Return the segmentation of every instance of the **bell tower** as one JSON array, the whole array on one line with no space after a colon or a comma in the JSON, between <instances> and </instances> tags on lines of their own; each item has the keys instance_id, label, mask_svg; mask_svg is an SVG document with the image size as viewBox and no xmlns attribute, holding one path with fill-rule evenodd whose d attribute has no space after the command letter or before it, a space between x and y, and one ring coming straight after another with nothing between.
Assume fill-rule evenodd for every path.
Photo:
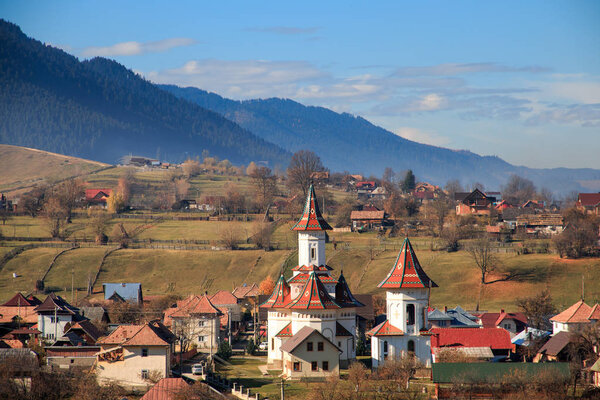
<instances>
[{"instance_id":1,"label":"bell tower","mask_svg":"<svg viewBox=\"0 0 600 400\"><path fill-rule=\"evenodd\" d=\"M298 266L325 266L325 240L326 236L325 231L332 229L322 216L318 204L313 185L311 184L309 188L302 216L297 223L293 226L292 230L298 231ZM300 271L294 271L295 276Z\"/></svg>"}]
</instances>

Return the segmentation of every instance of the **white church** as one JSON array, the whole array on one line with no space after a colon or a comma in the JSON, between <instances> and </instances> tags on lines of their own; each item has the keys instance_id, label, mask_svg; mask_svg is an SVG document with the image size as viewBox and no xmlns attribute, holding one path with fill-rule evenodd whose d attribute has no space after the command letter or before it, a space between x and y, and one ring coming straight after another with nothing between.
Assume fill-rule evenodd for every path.
<instances>
[{"instance_id":1,"label":"white church","mask_svg":"<svg viewBox=\"0 0 600 400\"><path fill-rule=\"evenodd\" d=\"M371 344L372 364L374 368L383 363L388 359L400 359L404 354L412 353L421 360L425 366L430 367L431 363L430 332L427 317L429 302L430 288L439 286L429 278L420 265L408 238L406 239L392 269L378 287L386 290L386 320L372 329L367 334L371 336Z\"/></svg>"},{"instance_id":2,"label":"white church","mask_svg":"<svg viewBox=\"0 0 600 400\"><path fill-rule=\"evenodd\" d=\"M268 309L268 364L274 368L283 368L285 374L290 377L332 373L346 367L356 356L356 308L363 306L351 293L342 273L336 278L331 275L332 268L326 265L325 243L326 239L326 230L332 230L321 214L313 186L310 185L302 216L292 229L298 232L298 265L292 269L293 275L287 282L281 274L271 295L260 307Z\"/></svg>"}]
</instances>

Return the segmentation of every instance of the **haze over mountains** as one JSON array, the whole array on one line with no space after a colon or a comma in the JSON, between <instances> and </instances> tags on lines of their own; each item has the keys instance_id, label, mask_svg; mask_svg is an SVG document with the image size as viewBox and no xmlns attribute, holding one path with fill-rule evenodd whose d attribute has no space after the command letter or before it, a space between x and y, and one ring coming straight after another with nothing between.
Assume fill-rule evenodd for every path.
<instances>
[{"instance_id":1,"label":"haze over mountains","mask_svg":"<svg viewBox=\"0 0 600 400\"><path fill-rule=\"evenodd\" d=\"M450 179L458 179L464 184L480 182L492 189L498 189L512 173L532 179L538 187L546 187L559 194L575 190L598 190L600 182L600 171L591 169L536 169L514 166L498 158L422 144L402 138L359 117L337 113L323 107L308 107L294 101L274 98L263 100L235 101L195 88L181 88L169 85L154 85L114 61L98 58L82 62L62 51L26 37L16 25L0 20L0 143L26 146L113 163L127 153L159 158L165 161L181 161L187 157L201 154L206 149L212 154L236 163L267 161L271 167L278 165L285 168L293 152L302 149L315 151L332 171L345 171L380 176L387 166L398 172L412 168L418 179L442 185Z\"/></svg>"}]
</instances>

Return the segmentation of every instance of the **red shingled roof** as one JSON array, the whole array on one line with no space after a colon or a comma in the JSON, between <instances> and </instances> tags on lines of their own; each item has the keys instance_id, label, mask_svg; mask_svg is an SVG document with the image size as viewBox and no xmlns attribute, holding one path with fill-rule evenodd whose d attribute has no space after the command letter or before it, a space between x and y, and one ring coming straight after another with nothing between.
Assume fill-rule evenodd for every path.
<instances>
[{"instance_id":1,"label":"red shingled roof","mask_svg":"<svg viewBox=\"0 0 600 400\"><path fill-rule=\"evenodd\" d=\"M296 266L291 269L293 271L303 271L307 272L314 271L325 271L323 272L329 271L334 269L326 265L315 266L313 265L298 265L300 266Z\"/></svg>"},{"instance_id":2,"label":"red shingled roof","mask_svg":"<svg viewBox=\"0 0 600 400\"><path fill-rule=\"evenodd\" d=\"M104 200L112 194L112 189L86 189L85 191L85 195L86 201L100 201Z\"/></svg>"},{"instance_id":3,"label":"red shingled roof","mask_svg":"<svg viewBox=\"0 0 600 400\"><path fill-rule=\"evenodd\" d=\"M310 275L309 273L300 273L293 277L288 280L289 285L290 284L295 283L304 283L309 279ZM324 274L316 274L318 279L323 283L326 284L324 283L330 284L337 283L336 279L328 275Z\"/></svg>"},{"instance_id":4,"label":"red shingled roof","mask_svg":"<svg viewBox=\"0 0 600 400\"><path fill-rule=\"evenodd\" d=\"M404 332L400 329L392 325L389 321L390 320L386 320L381 323L366 333L367 335L374 336L399 336L404 335Z\"/></svg>"},{"instance_id":5,"label":"red shingled roof","mask_svg":"<svg viewBox=\"0 0 600 400\"><path fill-rule=\"evenodd\" d=\"M341 308L328 293L323 284L314 272L311 272L305 285L298 296L287 308L294 309L307 309L311 310L316 309L336 309Z\"/></svg>"},{"instance_id":6,"label":"red shingled roof","mask_svg":"<svg viewBox=\"0 0 600 400\"><path fill-rule=\"evenodd\" d=\"M514 345L512 344L509 332L501 328L433 328L429 331L432 333L431 348L444 347L489 347L492 349L513 349Z\"/></svg>"},{"instance_id":7,"label":"red shingled roof","mask_svg":"<svg viewBox=\"0 0 600 400\"><path fill-rule=\"evenodd\" d=\"M600 304L596 303L593 307L588 318L590 320L600 320Z\"/></svg>"},{"instance_id":8,"label":"red shingled roof","mask_svg":"<svg viewBox=\"0 0 600 400\"><path fill-rule=\"evenodd\" d=\"M392 269L386 277L377 287L384 288L396 289L403 288L418 288L439 287L436 283L432 281L422 269L410 242L407 237L404 242L401 250Z\"/></svg>"},{"instance_id":9,"label":"red shingled roof","mask_svg":"<svg viewBox=\"0 0 600 400\"><path fill-rule=\"evenodd\" d=\"M29 299L25 297L20 293L17 293L10 299L1 306L11 307L36 306L42 303L40 300L33 296Z\"/></svg>"},{"instance_id":10,"label":"red shingled roof","mask_svg":"<svg viewBox=\"0 0 600 400\"><path fill-rule=\"evenodd\" d=\"M590 322L588 317L593 309L582 300L580 300L564 311L556 315L550 319L550 321L562 323L586 323Z\"/></svg>"},{"instance_id":11,"label":"red shingled roof","mask_svg":"<svg viewBox=\"0 0 600 400\"><path fill-rule=\"evenodd\" d=\"M332 230L331 226L327 223L321 214L313 185L311 184L309 188L307 197L303 213L301 217L298 221L292 228L292 230L299 231L313 231Z\"/></svg>"},{"instance_id":12,"label":"red shingled roof","mask_svg":"<svg viewBox=\"0 0 600 400\"><path fill-rule=\"evenodd\" d=\"M215 305L233 305L237 304L238 300L239 299L230 292L226 290L221 290L213 295L210 299L210 302Z\"/></svg>"},{"instance_id":13,"label":"red shingled roof","mask_svg":"<svg viewBox=\"0 0 600 400\"><path fill-rule=\"evenodd\" d=\"M579 193L578 200L579 204L582 206L594 206L600 203L600 193Z\"/></svg>"},{"instance_id":14,"label":"red shingled roof","mask_svg":"<svg viewBox=\"0 0 600 400\"><path fill-rule=\"evenodd\" d=\"M127 346L166 346L174 340L174 336L164 325L154 322L142 325L120 325L109 335L98 340L96 344L111 344Z\"/></svg>"},{"instance_id":15,"label":"red shingled roof","mask_svg":"<svg viewBox=\"0 0 600 400\"><path fill-rule=\"evenodd\" d=\"M188 384L181 378L163 378L153 386L140 400L175 400L180 392L188 387Z\"/></svg>"},{"instance_id":16,"label":"red shingled roof","mask_svg":"<svg viewBox=\"0 0 600 400\"><path fill-rule=\"evenodd\" d=\"M527 325L527 318L524 314L520 312L514 313L508 313L503 310L499 313L488 313L474 314L480 318L482 326L485 328L493 328L499 326L503 320L508 319L513 319Z\"/></svg>"},{"instance_id":17,"label":"red shingled roof","mask_svg":"<svg viewBox=\"0 0 600 400\"><path fill-rule=\"evenodd\" d=\"M279 337L291 337L293 336L291 326L292 328L291 322L290 322L274 336Z\"/></svg>"}]
</instances>

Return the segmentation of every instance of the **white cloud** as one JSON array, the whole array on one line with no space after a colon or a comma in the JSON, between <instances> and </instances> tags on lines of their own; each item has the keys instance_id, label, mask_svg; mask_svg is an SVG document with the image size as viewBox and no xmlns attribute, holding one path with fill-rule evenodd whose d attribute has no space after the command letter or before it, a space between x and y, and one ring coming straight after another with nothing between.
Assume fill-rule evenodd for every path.
<instances>
[{"instance_id":1,"label":"white cloud","mask_svg":"<svg viewBox=\"0 0 600 400\"><path fill-rule=\"evenodd\" d=\"M451 142L450 138L436 134L436 133L424 131L416 128L408 127L402 127L392 130L397 135L410 140L422 143L438 146L446 146Z\"/></svg>"},{"instance_id":2,"label":"white cloud","mask_svg":"<svg viewBox=\"0 0 600 400\"><path fill-rule=\"evenodd\" d=\"M496 73L513 72L522 72L537 73L551 71L547 68L536 66L512 67L495 63L446 63L430 66L419 66L398 68L393 75L402 76L444 76L461 75L488 72Z\"/></svg>"},{"instance_id":3,"label":"white cloud","mask_svg":"<svg viewBox=\"0 0 600 400\"><path fill-rule=\"evenodd\" d=\"M110 46L100 47L88 47L83 49L81 53L82 57L91 57L100 56L105 57L138 55L148 53L163 52L173 48L192 45L197 43L196 40L189 38L170 38L151 42L139 42L133 41L118 43Z\"/></svg>"}]
</instances>

